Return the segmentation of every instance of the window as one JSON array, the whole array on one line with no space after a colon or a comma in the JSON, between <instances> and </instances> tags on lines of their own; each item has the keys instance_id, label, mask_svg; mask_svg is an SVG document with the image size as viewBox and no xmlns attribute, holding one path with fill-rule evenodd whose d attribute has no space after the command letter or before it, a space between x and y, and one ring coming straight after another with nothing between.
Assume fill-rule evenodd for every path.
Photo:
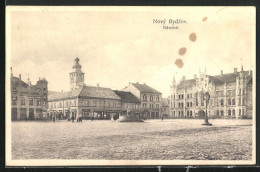
<instances>
[{"instance_id":1,"label":"window","mask_svg":"<svg viewBox=\"0 0 260 172\"><path fill-rule=\"evenodd\" d=\"M201 106L204 106L204 101L202 100L201 102Z\"/></svg>"},{"instance_id":2,"label":"window","mask_svg":"<svg viewBox=\"0 0 260 172\"><path fill-rule=\"evenodd\" d=\"M235 105L236 104L235 99L232 99L232 105Z\"/></svg>"},{"instance_id":3,"label":"window","mask_svg":"<svg viewBox=\"0 0 260 172\"><path fill-rule=\"evenodd\" d=\"M219 116L219 110L217 110L216 113L217 116Z\"/></svg>"},{"instance_id":4,"label":"window","mask_svg":"<svg viewBox=\"0 0 260 172\"><path fill-rule=\"evenodd\" d=\"M241 99L239 97L238 101L238 105L241 105Z\"/></svg>"},{"instance_id":5,"label":"window","mask_svg":"<svg viewBox=\"0 0 260 172\"><path fill-rule=\"evenodd\" d=\"M25 105L25 98L23 97L21 97L21 105Z\"/></svg>"},{"instance_id":6,"label":"window","mask_svg":"<svg viewBox=\"0 0 260 172\"><path fill-rule=\"evenodd\" d=\"M189 94L187 94L187 99L189 99Z\"/></svg>"},{"instance_id":7,"label":"window","mask_svg":"<svg viewBox=\"0 0 260 172\"><path fill-rule=\"evenodd\" d=\"M147 99L147 97L144 93L143 98L143 100L146 101Z\"/></svg>"},{"instance_id":8,"label":"window","mask_svg":"<svg viewBox=\"0 0 260 172\"><path fill-rule=\"evenodd\" d=\"M29 105L33 105L33 98L29 98Z\"/></svg>"},{"instance_id":9,"label":"window","mask_svg":"<svg viewBox=\"0 0 260 172\"><path fill-rule=\"evenodd\" d=\"M99 107L103 107L103 102L101 100L99 103Z\"/></svg>"},{"instance_id":10,"label":"window","mask_svg":"<svg viewBox=\"0 0 260 172\"><path fill-rule=\"evenodd\" d=\"M231 116L231 110L229 108L228 113L228 115Z\"/></svg>"},{"instance_id":11,"label":"window","mask_svg":"<svg viewBox=\"0 0 260 172\"><path fill-rule=\"evenodd\" d=\"M159 109L159 104L156 104L156 109Z\"/></svg>"},{"instance_id":12,"label":"window","mask_svg":"<svg viewBox=\"0 0 260 172\"><path fill-rule=\"evenodd\" d=\"M232 116L235 116L235 110L233 108L232 112Z\"/></svg>"},{"instance_id":13,"label":"window","mask_svg":"<svg viewBox=\"0 0 260 172\"><path fill-rule=\"evenodd\" d=\"M45 99L43 99L43 105L47 104L46 103Z\"/></svg>"},{"instance_id":14,"label":"window","mask_svg":"<svg viewBox=\"0 0 260 172\"><path fill-rule=\"evenodd\" d=\"M187 116L189 116L189 111L187 111Z\"/></svg>"},{"instance_id":15,"label":"window","mask_svg":"<svg viewBox=\"0 0 260 172\"><path fill-rule=\"evenodd\" d=\"M189 102L187 102L187 107L189 107Z\"/></svg>"},{"instance_id":16,"label":"window","mask_svg":"<svg viewBox=\"0 0 260 172\"><path fill-rule=\"evenodd\" d=\"M12 98L12 105L17 105L17 98L18 97L14 96Z\"/></svg>"},{"instance_id":17,"label":"window","mask_svg":"<svg viewBox=\"0 0 260 172\"><path fill-rule=\"evenodd\" d=\"M192 107L192 102L190 102L190 107Z\"/></svg>"},{"instance_id":18,"label":"window","mask_svg":"<svg viewBox=\"0 0 260 172\"><path fill-rule=\"evenodd\" d=\"M224 106L224 100L222 99L220 100L221 106Z\"/></svg>"},{"instance_id":19,"label":"window","mask_svg":"<svg viewBox=\"0 0 260 172\"><path fill-rule=\"evenodd\" d=\"M150 101L153 101L153 96L150 96Z\"/></svg>"},{"instance_id":20,"label":"window","mask_svg":"<svg viewBox=\"0 0 260 172\"><path fill-rule=\"evenodd\" d=\"M192 116L192 111L190 111L190 116Z\"/></svg>"},{"instance_id":21,"label":"window","mask_svg":"<svg viewBox=\"0 0 260 172\"><path fill-rule=\"evenodd\" d=\"M84 106L84 101L81 101L81 105Z\"/></svg>"},{"instance_id":22,"label":"window","mask_svg":"<svg viewBox=\"0 0 260 172\"><path fill-rule=\"evenodd\" d=\"M145 103L143 103L143 108L147 108L147 104Z\"/></svg>"},{"instance_id":23,"label":"window","mask_svg":"<svg viewBox=\"0 0 260 172\"><path fill-rule=\"evenodd\" d=\"M97 107L97 101L93 101L93 106L96 107ZM109 105L110 107L110 102Z\"/></svg>"},{"instance_id":24,"label":"window","mask_svg":"<svg viewBox=\"0 0 260 172\"><path fill-rule=\"evenodd\" d=\"M224 112L225 111L221 110L221 116L224 116Z\"/></svg>"},{"instance_id":25,"label":"window","mask_svg":"<svg viewBox=\"0 0 260 172\"><path fill-rule=\"evenodd\" d=\"M228 105L231 105L231 99L228 99Z\"/></svg>"}]
</instances>

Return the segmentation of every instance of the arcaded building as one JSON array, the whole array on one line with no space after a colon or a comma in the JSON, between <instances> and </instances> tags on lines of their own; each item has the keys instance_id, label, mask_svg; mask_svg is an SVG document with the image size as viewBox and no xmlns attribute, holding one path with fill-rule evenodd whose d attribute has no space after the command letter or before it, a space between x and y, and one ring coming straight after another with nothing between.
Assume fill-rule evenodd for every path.
<instances>
[{"instance_id":1,"label":"arcaded building","mask_svg":"<svg viewBox=\"0 0 260 172\"><path fill-rule=\"evenodd\" d=\"M18 77L14 77L12 71L11 74L11 117L12 121L17 120L35 120L40 119L38 120L45 119L47 114L46 114L48 103L48 93L47 95L48 89L48 82L45 78L41 79L39 77L39 79L35 85L32 85L30 80L28 77L27 82L27 83L22 80L21 75L20 73L19 75L19 79Z\"/></svg>"},{"instance_id":2,"label":"arcaded building","mask_svg":"<svg viewBox=\"0 0 260 172\"><path fill-rule=\"evenodd\" d=\"M195 74L193 79L186 79L184 76L181 81L177 84L174 78L171 85L170 108L170 116L173 117L187 118L202 117L205 115L206 109L206 103L203 97L203 92L209 92L210 96L209 103L207 107L207 113L209 117L226 118L252 118L252 70L244 71L242 65L239 72L236 67L232 73L226 73L226 74L221 71L219 75L212 76L207 74L206 75L206 71L200 72L198 76Z\"/></svg>"}]
</instances>

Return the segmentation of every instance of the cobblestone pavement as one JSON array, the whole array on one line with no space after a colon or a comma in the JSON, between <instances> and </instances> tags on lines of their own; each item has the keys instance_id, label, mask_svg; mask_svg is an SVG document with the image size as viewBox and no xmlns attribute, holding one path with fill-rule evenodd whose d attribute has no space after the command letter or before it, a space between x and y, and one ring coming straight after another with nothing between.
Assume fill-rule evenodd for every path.
<instances>
[{"instance_id":1,"label":"cobblestone pavement","mask_svg":"<svg viewBox=\"0 0 260 172\"><path fill-rule=\"evenodd\" d=\"M108 121L83 121L83 123L73 123L65 121L55 122L12 122L12 159L86 159L133 160L192 160L250 160L252 157L252 120L209 120L213 123L212 127L201 125L204 121L195 119L177 119L175 120L147 120L143 123L123 123Z\"/></svg>"}]
</instances>

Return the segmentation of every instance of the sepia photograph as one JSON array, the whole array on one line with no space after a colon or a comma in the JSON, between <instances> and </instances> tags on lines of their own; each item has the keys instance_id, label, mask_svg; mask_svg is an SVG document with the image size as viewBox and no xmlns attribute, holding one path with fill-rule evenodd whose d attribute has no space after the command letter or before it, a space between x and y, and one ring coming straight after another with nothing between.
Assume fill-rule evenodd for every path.
<instances>
[{"instance_id":1,"label":"sepia photograph","mask_svg":"<svg viewBox=\"0 0 260 172\"><path fill-rule=\"evenodd\" d=\"M251 165L256 163L256 115L255 111L256 71L256 8L251 6L216 6L177 6L73 6L6 6L6 13L6 122L6 166L122 166L145 165Z\"/></svg>"}]
</instances>

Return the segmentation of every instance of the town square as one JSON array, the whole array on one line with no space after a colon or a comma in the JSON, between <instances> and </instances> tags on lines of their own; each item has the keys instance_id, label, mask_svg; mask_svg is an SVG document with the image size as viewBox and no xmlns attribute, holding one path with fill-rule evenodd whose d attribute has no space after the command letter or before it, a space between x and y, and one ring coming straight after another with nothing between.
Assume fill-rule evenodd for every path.
<instances>
[{"instance_id":1,"label":"town square","mask_svg":"<svg viewBox=\"0 0 260 172\"><path fill-rule=\"evenodd\" d=\"M255 96L256 68L254 58L254 37L247 36L255 34L254 28L250 26L256 12L249 7L224 9L219 12L220 8L181 8L143 7L137 8L123 7L77 7L73 8L63 7L15 7L7 9L9 30L7 34L6 81L6 158L9 165L47 166L92 165L153 165L157 164L170 165L197 165L254 164L256 156L256 131ZM164 29L164 27L173 27L176 29ZM238 22L242 20L246 23Z\"/></svg>"}]
</instances>

